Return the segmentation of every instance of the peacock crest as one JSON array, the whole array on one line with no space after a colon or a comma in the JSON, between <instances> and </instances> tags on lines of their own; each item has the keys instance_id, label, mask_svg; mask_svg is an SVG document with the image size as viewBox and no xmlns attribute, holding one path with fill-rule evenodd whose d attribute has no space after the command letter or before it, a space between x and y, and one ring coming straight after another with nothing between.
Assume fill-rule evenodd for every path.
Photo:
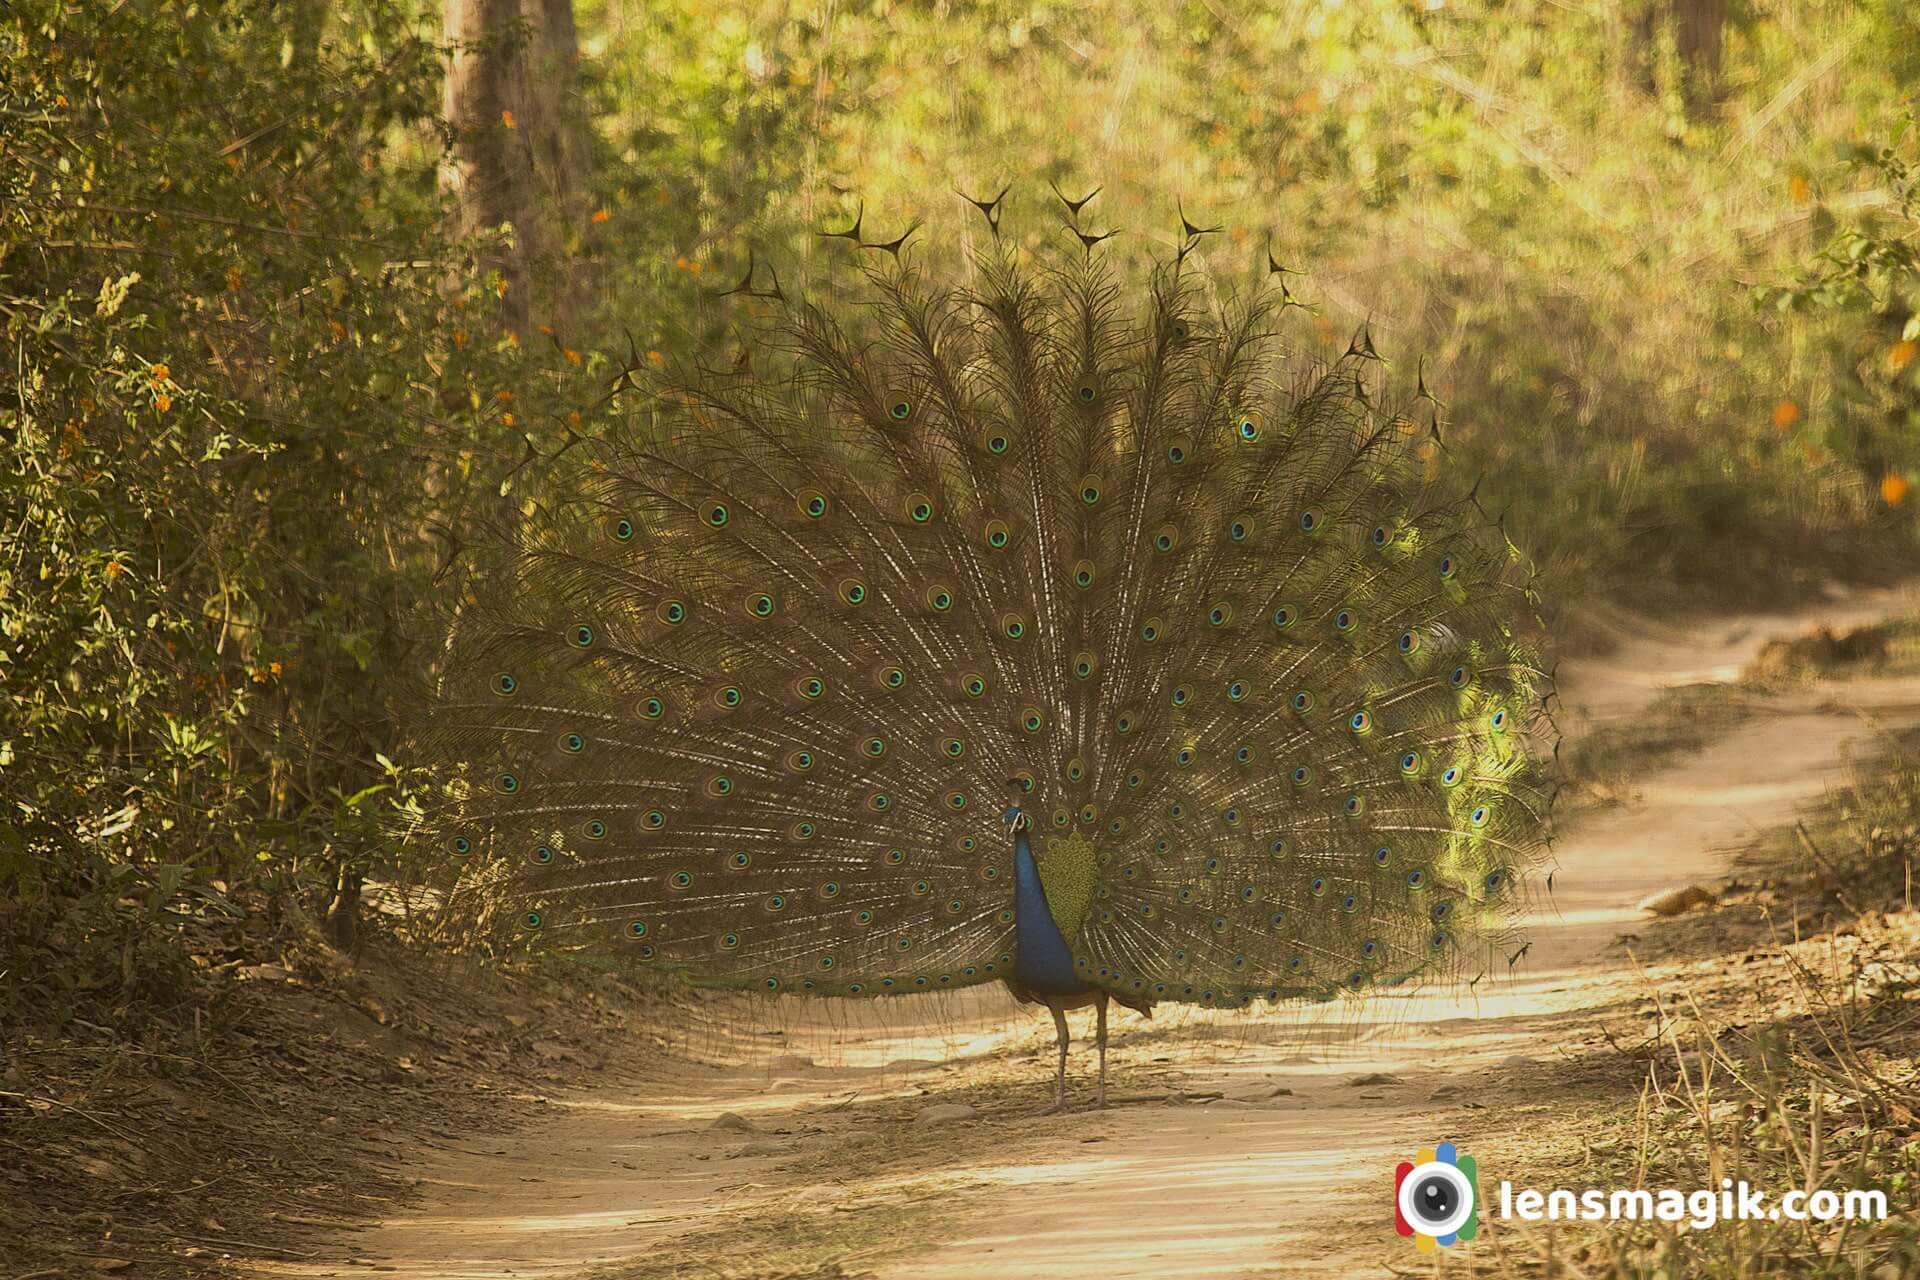
<instances>
[{"instance_id":1,"label":"peacock crest","mask_svg":"<svg viewBox=\"0 0 1920 1280\"><path fill-rule=\"evenodd\" d=\"M1031 828L1045 899L1083 983L1127 998L1238 1006L1257 999L1320 998L1449 966L1508 920L1521 876L1543 853L1545 802L1522 745L1540 702L1531 600L1510 544L1469 499L1437 482L1429 404L1394 402L1370 339L1328 363L1290 359L1277 333L1285 291L1221 297L1183 256L1136 285L1079 251L1035 268L1000 250L975 261L968 287L940 287L891 256L863 276L859 303L786 302L746 367L674 380L590 450L574 503L527 519L507 566L455 622L432 738L461 771L454 813L437 833L460 902L497 938L612 952L709 984L846 997L947 989L1011 976L1017 947L1013 843L1000 819L1010 780Z\"/></svg>"}]
</instances>

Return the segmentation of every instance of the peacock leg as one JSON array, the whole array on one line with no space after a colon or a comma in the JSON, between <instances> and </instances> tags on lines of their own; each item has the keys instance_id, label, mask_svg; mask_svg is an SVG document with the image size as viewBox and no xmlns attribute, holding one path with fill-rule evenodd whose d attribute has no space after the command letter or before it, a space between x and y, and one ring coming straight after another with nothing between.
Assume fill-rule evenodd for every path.
<instances>
[{"instance_id":1,"label":"peacock leg","mask_svg":"<svg viewBox=\"0 0 1920 1280\"><path fill-rule=\"evenodd\" d=\"M1096 995L1096 1017L1099 1070L1096 1104L1097 1108L1106 1108L1106 1085L1107 1069L1106 1064L1108 995L1103 991Z\"/></svg>"},{"instance_id":2,"label":"peacock leg","mask_svg":"<svg viewBox=\"0 0 1920 1280\"><path fill-rule=\"evenodd\" d=\"M1056 1005L1050 1005L1056 1028L1059 1048L1055 1104L1042 1114L1056 1114L1066 1110L1065 1074L1070 1038L1068 1024L1063 1010Z\"/></svg>"}]
</instances>

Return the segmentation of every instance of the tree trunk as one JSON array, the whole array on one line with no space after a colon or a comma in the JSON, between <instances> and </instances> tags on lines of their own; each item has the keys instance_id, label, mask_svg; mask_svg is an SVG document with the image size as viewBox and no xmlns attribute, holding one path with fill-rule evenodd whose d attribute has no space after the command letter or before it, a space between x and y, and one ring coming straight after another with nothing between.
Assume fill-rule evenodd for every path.
<instances>
[{"instance_id":1,"label":"tree trunk","mask_svg":"<svg viewBox=\"0 0 1920 1280\"><path fill-rule=\"evenodd\" d=\"M572 0L520 0L522 15L531 36L525 64L526 100L529 111L528 134L537 180L546 207L541 211L556 255L544 300L547 322L564 329L572 319L573 303L581 283L577 268L586 220L591 161L587 116L579 92L579 47Z\"/></svg>"},{"instance_id":2,"label":"tree trunk","mask_svg":"<svg viewBox=\"0 0 1920 1280\"><path fill-rule=\"evenodd\" d=\"M494 237L480 256L479 267L498 271L506 290L502 298L503 321L515 334L525 336L532 308L530 264L541 251L534 200L531 150L519 119L526 106L518 100L522 86L520 0L445 0L445 38L454 49L445 82L445 114L453 133L453 145L442 171L443 187L455 198L454 234Z\"/></svg>"},{"instance_id":3,"label":"tree trunk","mask_svg":"<svg viewBox=\"0 0 1920 1280\"><path fill-rule=\"evenodd\" d=\"M1676 44L1685 77L1684 94L1689 110L1697 111L1714 103L1719 98L1724 29L1728 14L1728 0L1673 0Z\"/></svg>"}]
</instances>

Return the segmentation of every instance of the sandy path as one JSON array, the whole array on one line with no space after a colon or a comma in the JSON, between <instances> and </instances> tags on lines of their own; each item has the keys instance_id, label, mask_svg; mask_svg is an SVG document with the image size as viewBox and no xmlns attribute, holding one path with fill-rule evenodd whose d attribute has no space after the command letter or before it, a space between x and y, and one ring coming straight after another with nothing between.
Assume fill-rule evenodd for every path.
<instances>
[{"instance_id":1,"label":"sandy path","mask_svg":"<svg viewBox=\"0 0 1920 1280\"><path fill-rule=\"evenodd\" d=\"M1416 1147L1454 1132L1486 1082L1550 1057L1591 1011L1635 989L1615 939L1640 925L1633 904L1652 890L1717 874L1726 849L1783 820L1830 782L1844 748L1890 725L1920 724L1920 679L1819 685L1731 728L1713 745L1642 778L1636 802L1581 815L1561 829L1552 906L1530 922L1531 949L1515 967L1474 987L1257 1016L1170 1011L1145 1024L1123 1014L1115 1059L1123 1089L1224 1094L1206 1105L1150 1102L1043 1121L1030 1114L1049 1070L1050 1029L996 992L961 992L935 1011L932 1030L885 1007L852 1011L819 1003L759 1009L688 1042L689 1057L641 1080L584 1082L580 1093L550 1101L551 1122L505 1139L480 1138L421 1153L422 1205L340 1246L339 1261L259 1268L276 1275L355 1275L370 1267L420 1280L566 1274L601 1263L623 1278L667 1274L695 1259L702 1275L755 1274L728 1246L756 1247L773 1218L849 1232L842 1255L890 1280L976 1280L1046 1274L1051 1280L1381 1274L1413 1257L1390 1229L1390 1169ZM1641 713L1663 686L1732 677L1769 639L1912 609L1914 596L1881 590L1798 615L1723 619L1681 630L1641 630L1606 656L1561 667L1562 726L1570 734ZM915 1205L926 1205L923 1244L902 1255L853 1230L865 1210L888 1215L883 1237L914 1229ZM927 1128L907 1123L926 1098L979 1102L981 1118ZM758 1133L713 1129L723 1111L745 1116ZM1355 1085L1363 1073L1391 1074L1392 1083Z\"/></svg>"}]
</instances>

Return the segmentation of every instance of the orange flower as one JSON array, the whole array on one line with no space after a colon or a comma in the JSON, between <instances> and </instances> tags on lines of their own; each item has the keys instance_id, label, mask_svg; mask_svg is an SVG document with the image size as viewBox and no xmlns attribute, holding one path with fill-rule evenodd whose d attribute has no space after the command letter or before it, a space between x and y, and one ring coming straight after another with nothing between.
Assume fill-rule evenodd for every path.
<instances>
[{"instance_id":1,"label":"orange flower","mask_svg":"<svg viewBox=\"0 0 1920 1280\"><path fill-rule=\"evenodd\" d=\"M452 338L454 345L458 348L462 348L466 345L469 335L465 329L456 329L453 333Z\"/></svg>"},{"instance_id":2,"label":"orange flower","mask_svg":"<svg viewBox=\"0 0 1920 1280\"><path fill-rule=\"evenodd\" d=\"M1904 339L1893 344L1888 353L1888 364L1891 371L1897 373L1905 369L1920 353L1920 342L1910 339Z\"/></svg>"},{"instance_id":3,"label":"orange flower","mask_svg":"<svg viewBox=\"0 0 1920 1280\"><path fill-rule=\"evenodd\" d=\"M582 358L581 353L573 349L566 349L563 353L565 360L570 364L577 366L582 365Z\"/></svg>"},{"instance_id":4,"label":"orange flower","mask_svg":"<svg viewBox=\"0 0 1920 1280\"><path fill-rule=\"evenodd\" d=\"M506 129L513 129L517 127L514 113L510 110L503 110L501 114L502 123Z\"/></svg>"},{"instance_id":5,"label":"orange flower","mask_svg":"<svg viewBox=\"0 0 1920 1280\"><path fill-rule=\"evenodd\" d=\"M242 276L241 268L236 265L228 268L225 273L225 281L227 290L231 292L237 292L240 288Z\"/></svg>"},{"instance_id":6,"label":"orange flower","mask_svg":"<svg viewBox=\"0 0 1920 1280\"><path fill-rule=\"evenodd\" d=\"M569 425L576 428L580 426L582 422L582 417L578 410L568 412L567 421Z\"/></svg>"},{"instance_id":7,"label":"orange flower","mask_svg":"<svg viewBox=\"0 0 1920 1280\"><path fill-rule=\"evenodd\" d=\"M553 337L555 333L554 329L549 325L542 323L535 326L537 331L544 336Z\"/></svg>"},{"instance_id":8,"label":"orange flower","mask_svg":"<svg viewBox=\"0 0 1920 1280\"><path fill-rule=\"evenodd\" d=\"M1784 431L1798 422L1804 414L1801 407L1794 399L1789 398L1778 401L1772 411L1771 417L1772 425L1778 430Z\"/></svg>"},{"instance_id":9,"label":"orange flower","mask_svg":"<svg viewBox=\"0 0 1920 1280\"><path fill-rule=\"evenodd\" d=\"M116 579L125 572L124 567L121 563L116 560L107 562L104 572L109 579Z\"/></svg>"},{"instance_id":10,"label":"orange flower","mask_svg":"<svg viewBox=\"0 0 1920 1280\"><path fill-rule=\"evenodd\" d=\"M511 427L516 423L515 415L510 411L502 414L501 420L503 425Z\"/></svg>"},{"instance_id":11,"label":"orange flower","mask_svg":"<svg viewBox=\"0 0 1920 1280\"><path fill-rule=\"evenodd\" d=\"M1790 197L1797 203L1807 202L1811 195L1811 189L1810 184L1804 176L1795 175L1790 178L1788 186Z\"/></svg>"},{"instance_id":12,"label":"orange flower","mask_svg":"<svg viewBox=\"0 0 1920 1280\"><path fill-rule=\"evenodd\" d=\"M650 364L659 365L664 364L664 356L657 350L650 350L646 353L646 357Z\"/></svg>"},{"instance_id":13,"label":"orange flower","mask_svg":"<svg viewBox=\"0 0 1920 1280\"><path fill-rule=\"evenodd\" d=\"M1899 473L1890 471L1883 476L1879 488L1882 499L1890 507L1900 506L1910 486L1904 476Z\"/></svg>"},{"instance_id":14,"label":"orange flower","mask_svg":"<svg viewBox=\"0 0 1920 1280\"><path fill-rule=\"evenodd\" d=\"M151 368L150 373L152 381L157 384L162 384L168 381L170 377L170 367L164 363L156 363Z\"/></svg>"},{"instance_id":15,"label":"orange flower","mask_svg":"<svg viewBox=\"0 0 1920 1280\"><path fill-rule=\"evenodd\" d=\"M606 208L595 210L591 216L591 221L596 224L608 222L611 216L610 212Z\"/></svg>"},{"instance_id":16,"label":"orange flower","mask_svg":"<svg viewBox=\"0 0 1920 1280\"><path fill-rule=\"evenodd\" d=\"M496 290L497 296L504 297L510 288L510 283L507 279L503 278L496 283Z\"/></svg>"},{"instance_id":17,"label":"orange flower","mask_svg":"<svg viewBox=\"0 0 1920 1280\"><path fill-rule=\"evenodd\" d=\"M514 392L510 389L506 388L502 388L496 391L496 399L502 403L509 403L513 401L514 397Z\"/></svg>"},{"instance_id":18,"label":"orange flower","mask_svg":"<svg viewBox=\"0 0 1920 1280\"><path fill-rule=\"evenodd\" d=\"M169 411L173 402L172 398L169 394L161 393L155 398L155 406L158 411L163 414Z\"/></svg>"},{"instance_id":19,"label":"orange flower","mask_svg":"<svg viewBox=\"0 0 1920 1280\"><path fill-rule=\"evenodd\" d=\"M336 340L343 340L347 333L346 325L337 320L329 320L330 328Z\"/></svg>"}]
</instances>

